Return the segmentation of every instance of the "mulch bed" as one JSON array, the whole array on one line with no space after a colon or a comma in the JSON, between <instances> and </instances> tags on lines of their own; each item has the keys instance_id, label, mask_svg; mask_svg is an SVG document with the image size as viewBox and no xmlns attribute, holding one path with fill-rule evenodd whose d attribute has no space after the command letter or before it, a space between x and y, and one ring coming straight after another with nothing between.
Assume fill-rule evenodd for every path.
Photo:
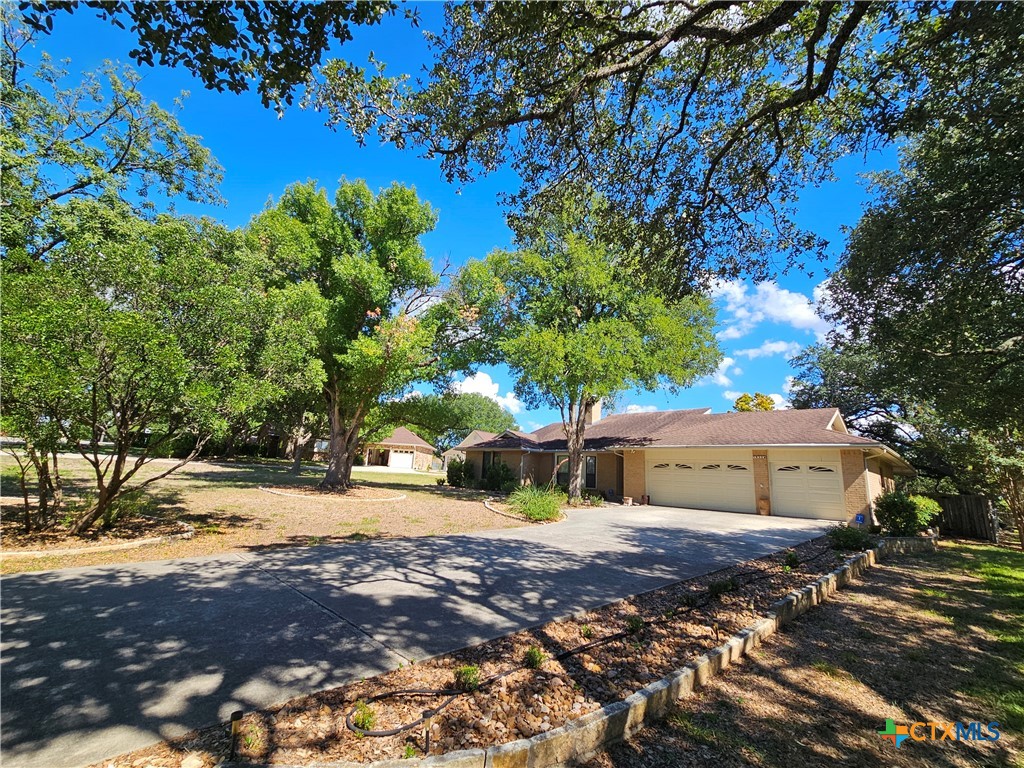
<instances>
[{"instance_id":1,"label":"mulch bed","mask_svg":"<svg viewBox=\"0 0 1024 768\"><path fill-rule=\"evenodd\" d=\"M385 488L361 485L357 485L343 491L337 490L326 490L314 485L289 485L287 486L266 486L266 490L282 494L327 498L333 498L345 500L374 500L395 499L403 495L403 491L392 488Z\"/></svg>"},{"instance_id":2,"label":"mulch bed","mask_svg":"<svg viewBox=\"0 0 1024 768\"><path fill-rule=\"evenodd\" d=\"M417 721L425 710L435 709L452 699L432 720L429 753L436 754L464 748L485 747L545 732L628 695L679 668L756 621L776 599L829 571L842 559L823 537L795 548L691 580L679 582L564 621L558 621L381 675L245 715L236 759L272 763L301 763L338 760L366 761L426 754L423 726L385 737L363 736L346 727L346 718L359 701L368 702L374 718L369 730L384 731ZM176 768L187 751L211 767L225 758L230 744L225 725L200 729L169 742L104 761L97 766L120 768L142 765ZM467 665L479 667L480 689L451 698L455 669ZM540 648L545 658L539 669L526 669L522 660L530 647ZM427 689L436 693L399 696L371 701L376 696L403 689Z\"/></svg>"}]
</instances>

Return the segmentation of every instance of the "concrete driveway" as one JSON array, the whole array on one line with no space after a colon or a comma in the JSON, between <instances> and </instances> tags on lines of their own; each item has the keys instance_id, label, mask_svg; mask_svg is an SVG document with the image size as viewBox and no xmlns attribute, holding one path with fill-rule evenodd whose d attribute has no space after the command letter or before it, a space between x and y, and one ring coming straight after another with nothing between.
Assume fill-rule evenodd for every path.
<instances>
[{"instance_id":1,"label":"concrete driveway","mask_svg":"<svg viewBox=\"0 0 1024 768\"><path fill-rule=\"evenodd\" d=\"M578 510L561 523L468 535L379 541L13 575L2 581L2 754L5 767L62 768L96 761L226 718L233 709L252 709L384 671L412 659L421 660L678 580L722 568L821 535L828 522L655 507Z\"/></svg>"}]
</instances>

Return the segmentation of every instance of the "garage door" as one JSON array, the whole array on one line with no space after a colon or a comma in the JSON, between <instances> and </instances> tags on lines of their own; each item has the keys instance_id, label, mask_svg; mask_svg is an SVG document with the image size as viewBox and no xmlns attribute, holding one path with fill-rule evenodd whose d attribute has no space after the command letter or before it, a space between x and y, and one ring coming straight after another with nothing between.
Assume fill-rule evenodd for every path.
<instances>
[{"instance_id":1,"label":"garage door","mask_svg":"<svg viewBox=\"0 0 1024 768\"><path fill-rule=\"evenodd\" d=\"M413 468L414 451L396 450L390 451L389 466L396 468Z\"/></svg>"},{"instance_id":2,"label":"garage door","mask_svg":"<svg viewBox=\"0 0 1024 768\"><path fill-rule=\"evenodd\" d=\"M776 515L820 519L845 520L844 492L839 464L822 463L798 463L774 462L770 464L772 497L772 513Z\"/></svg>"},{"instance_id":3,"label":"garage door","mask_svg":"<svg viewBox=\"0 0 1024 768\"><path fill-rule=\"evenodd\" d=\"M752 513L756 511L752 462L750 456L718 457L710 458L688 452L647 452L647 489L652 504L735 512Z\"/></svg>"}]
</instances>

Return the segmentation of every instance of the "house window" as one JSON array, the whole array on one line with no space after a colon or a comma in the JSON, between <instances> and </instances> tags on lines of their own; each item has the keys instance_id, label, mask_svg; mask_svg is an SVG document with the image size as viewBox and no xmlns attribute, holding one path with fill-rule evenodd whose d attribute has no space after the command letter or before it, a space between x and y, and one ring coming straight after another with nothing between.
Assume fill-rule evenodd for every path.
<instances>
[{"instance_id":1,"label":"house window","mask_svg":"<svg viewBox=\"0 0 1024 768\"><path fill-rule=\"evenodd\" d=\"M717 464L706 464L701 467L702 470L720 470L722 465Z\"/></svg>"},{"instance_id":2,"label":"house window","mask_svg":"<svg viewBox=\"0 0 1024 768\"><path fill-rule=\"evenodd\" d=\"M745 466L736 464L729 464L728 469L732 471L749 471L749 468Z\"/></svg>"},{"instance_id":3,"label":"house window","mask_svg":"<svg viewBox=\"0 0 1024 768\"><path fill-rule=\"evenodd\" d=\"M500 452L484 451L482 459L482 469L485 474L490 466L495 463L501 463L501 456Z\"/></svg>"},{"instance_id":4,"label":"house window","mask_svg":"<svg viewBox=\"0 0 1024 768\"><path fill-rule=\"evenodd\" d=\"M584 460L585 480L585 487L592 489L596 488L596 456L586 456Z\"/></svg>"},{"instance_id":5,"label":"house window","mask_svg":"<svg viewBox=\"0 0 1024 768\"><path fill-rule=\"evenodd\" d=\"M557 468L556 483L561 486L567 486L569 481L568 454L556 454L555 459L555 463Z\"/></svg>"},{"instance_id":6,"label":"house window","mask_svg":"<svg viewBox=\"0 0 1024 768\"><path fill-rule=\"evenodd\" d=\"M817 466L813 465L809 467L810 472L827 473L833 473L836 471L834 469L826 466Z\"/></svg>"}]
</instances>

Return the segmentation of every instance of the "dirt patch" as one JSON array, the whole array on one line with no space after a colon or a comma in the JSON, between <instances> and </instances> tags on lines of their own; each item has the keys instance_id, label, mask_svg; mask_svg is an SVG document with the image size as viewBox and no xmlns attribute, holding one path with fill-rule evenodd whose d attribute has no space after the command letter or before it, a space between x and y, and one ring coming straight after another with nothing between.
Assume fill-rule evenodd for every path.
<instances>
[{"instance_id":1,"label":"dirt patch","mask_svg":"<svg viewBox=\"0 0 1024 768\"><path fill-rule=\"evenodd\" d=\"M981 684L980 671L990 664L1002 669L1002 684L1007 691L1024 690L1024 680L1002 656L995 638L1000 631L991 593L956 564L964 556L948 549L939 554L901 558L886 562L868 572L863 580L791 624L691 698L683 700L664 722L644 729L628 742L614 747L589 763L588 768L673 768L689 766L905 766L909 768L1024 765L1019 729L975 695ZM898 749L877 734L889 717L899 724L918 722L988 722L1002 718L1004 723L999 741L907 741Z\"/></svg>"},{"instance_id":2,"label":"dirt patch","mask_svg":"<svg viewBox=\"0 0 1024 768\"><path fill-rule=\"evenodd\" d=\"M778 598L833 568L840 557L821 538L790 551L746 563L707 576L671 585L569 620L551 623L380 676L249 714L243 720L239 755L244 760L293 764L337 760L365 761L425 754L428 749L423 725L385 737L361 736L346 726L346 716L366 730L381 732L417 722L425 710L433 710L429 753L498 744L542 733L619 699L679 668L752 623ZM103 762L103 766L126 768L134 765L177 766L184 752L192 753L212 767L225 756L228 746L225 727L215 725L162 745ZM465 676L480 683L477 691L455 694L457 670L468 666ZM526 663L531 653L539 663L535 670ZM415 694L391 695L387 692L417 690Z\"/></svg>"},{"instance_id":3,"label":"dirt patch","mask_svg":"<svg viewBox=\"0 0 1024 768\"><path fill-rule=\"evenodd\" d=\"M323 499L332 499L340 501L375 500L402 500L406 495L394 489L374 486L356 485L344 491L322 489L314 485L294 485L290 486L266 486L261 489L278 495L295 496L305 496Z\"/></svg>"},{"instance_id":4,"label":"dirt patch","mask_svg":"<svg viewBox=\"0 0 1024 768\"><path fill-rule=\"evenodd\" d=\"M173 520L154 518L136 518L121 522L110 530L96 529L82 536L73 536L63 529L57 529L26 534L19 530L16 524L5 526L3 532L3 552L15 552L58 550L73 548L88 548L130 543L134 541L183 533L187 528Z\"/></svg>"}]
</instances>

